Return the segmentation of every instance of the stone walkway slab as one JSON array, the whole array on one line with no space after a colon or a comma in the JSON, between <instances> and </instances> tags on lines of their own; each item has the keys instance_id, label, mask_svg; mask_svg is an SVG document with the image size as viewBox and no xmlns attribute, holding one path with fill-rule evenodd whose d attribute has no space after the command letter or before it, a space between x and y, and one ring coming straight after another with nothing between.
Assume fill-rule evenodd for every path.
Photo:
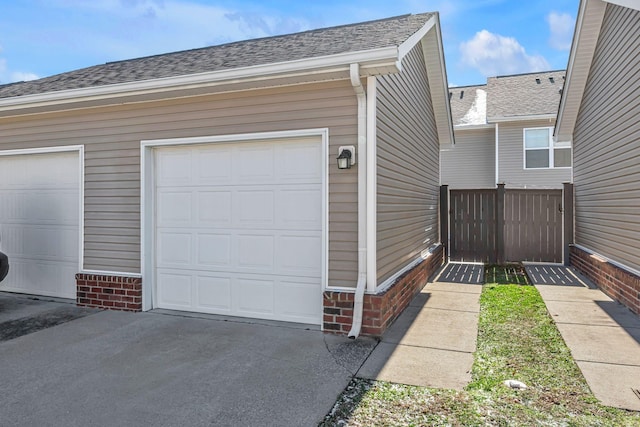
<instances>
[{"instance_id":1,"label":"stone walkway slab","mask_svg":"<svg viewBox=\"0 0 640 427\"><path fill-rule=\"evenodd\" d=\"M640 390L640 318L620 304L616 303L590 283L581 278L581 283L554 284L550 277L559 276L564 277L558 267L554 267L553 274L537 282L536 287L539 291L564 340L581 370L594 395L605 405L640 411L640 399L633 390ZM566 276L574 274L567 271Z\"/></svg>"},{"instance_id":2,"label":"stone walkway slab","mask_svg":"<svg viewBox=\"0 0 640 427\"><path fill-rule=\"evenodd\" d=\"M461 390L470 382L474 351L476 347L479 311L479 298L483 286L475 283L450 283L436 282L428 283L383 336L382 340L358 372L357 377L421 386L455 389Z\"/></svg>"}]
</instances>

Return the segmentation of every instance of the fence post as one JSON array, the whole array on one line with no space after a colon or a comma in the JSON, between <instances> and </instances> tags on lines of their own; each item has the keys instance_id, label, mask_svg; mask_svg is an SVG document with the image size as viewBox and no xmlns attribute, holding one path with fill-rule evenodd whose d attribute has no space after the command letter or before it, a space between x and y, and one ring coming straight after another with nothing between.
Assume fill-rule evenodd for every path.
<instances>
[{"instance_id":1,"label":"fence post","mask_svg":"<svg viewBox=\"0 0 640 427\"><path fill-rule=\"evenodd\" d=\"M443 246L444 250L444 254L445 262L448 260L449 252L448 253L449 243L449 198L448 185L441 185L440 188L440 240Z\"/></svg>"},{"instance_id":2,"label":"fence post","mask_svg":"<svg viewBox=\"0 0 640 427\"><path fill-rule=\"evenodd\" d=\"M496 207L496 241L497 263L500 264L504 264L505 260L505 239L504 230L505 198L505 183L497 184Z\"/></svg>"},{"instance_id":3,"label":"fence post","mask_svg":"<svg viewBox=\"0 0 640 427\"><path fill-rule=\"evenodd\" d=\"M563 240L564 244L563 251L563 259L564 265L569 266L570 264L570 247L574 242L574 185L571 183L563 183L563 210L562 208L563 216Z\"/></svg>"}]
</instances>

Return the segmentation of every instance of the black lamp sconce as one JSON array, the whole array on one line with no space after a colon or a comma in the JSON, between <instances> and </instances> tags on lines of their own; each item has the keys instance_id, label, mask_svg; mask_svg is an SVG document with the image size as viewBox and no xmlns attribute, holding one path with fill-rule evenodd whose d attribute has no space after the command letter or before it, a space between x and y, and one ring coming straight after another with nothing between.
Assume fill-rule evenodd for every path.
<instances>
[{"instance_id":1,"label":"black lamp sconce","mask_svg":"<svg viewBox=\"0 0 640 427\"><path fill-rule=\"evenodd\" d=\"M352 165L356 164L355 150L355 146L341 146L338 150L337 164L339 169L350 169Z\"/></svg>"}]
</instances>

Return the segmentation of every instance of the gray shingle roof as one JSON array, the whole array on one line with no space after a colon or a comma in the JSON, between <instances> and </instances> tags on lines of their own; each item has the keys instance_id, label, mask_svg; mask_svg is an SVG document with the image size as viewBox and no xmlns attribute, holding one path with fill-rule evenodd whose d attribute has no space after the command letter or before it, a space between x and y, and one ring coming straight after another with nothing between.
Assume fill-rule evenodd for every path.
<instances>
[{"instance_id":1,"label":"gray shingle roof","mask_svg":"<svg viewBox=\"0 0 640 427\"><path fill-rule=\"evenodd\" d=\"M487 115L489 119L499 117L511 117L550 114L557 114L561 93L564 83L565 70L552 71L508 76L491 77L487 81Z\"/></svg>"},{"instance_id":2,"label":"gray shingle roof","mask_svg":"<svg viewBox=\"0 0 640 427\"><path fill-rule=\"evenodd\" d=\"M486 85L478 85L474 86L456 87L449 88L449 100L451 107L452 118L454 125L475 125L486 124Z\"/></svg>"},{"instance_id":3,"label":"gray shingle roof","mask_svg":"<svg viewBox=\"0 0 640 427\"><path fill-rule=\"evenodd\" d=\"M203 48L103 64L60 74L32 81L0 86L0 98L4 98L113 84L124 83L246 67L256 65L263 65L396 46L401 44L422 27L434 14L426 14L406 15L380 20L308 31L294 34L243 41Z\"/></svg>"},{"instance_id":4,"label":"gray shingle roof","mask_svg":"<svg viewBox=\"0 0 640 427\"><path fill-rule=\"evenodd\" d=\"M487 85L480 85L449 88L450 100L453 122L455 126L485 124L495 118L513 118L557 113L564 81L565 70L553 71L494 77L487 78ZM481 106L484 100L484 111ZM480 117L484 112L484 120Z\"/></svg>"}]
</instances>

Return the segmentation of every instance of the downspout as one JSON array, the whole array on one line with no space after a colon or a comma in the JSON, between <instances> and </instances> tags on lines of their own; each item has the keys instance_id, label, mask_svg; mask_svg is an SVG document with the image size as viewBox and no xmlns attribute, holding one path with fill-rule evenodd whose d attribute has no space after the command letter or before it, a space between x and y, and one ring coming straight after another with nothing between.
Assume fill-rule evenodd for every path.
<instances>
[{"instance_id":1,"label":"downspout","mask_svg":"<svg viewBox=\"0 0 640 427\"><path fill-rule=\"evenodd\" d=\"M351 329L348 334L349 338L353 339L357 338L360 332L362 324L363 306L364 295L367 282L367 263L366 214L366 181L367 177L366 158L367 148L366 144L367 140L366 130L367 114L367 97L361 81L359 69L359 64L355 63L350 65L350 77L357 99L358 119L357 131L358 137L357 150L359 162L358 167L358 242L358 278L354 298L353 317Z\"/></svg>"},{"instance_id":2,"label":"downspout","mask_svg":"<svg viewBox=\"0 0 640 427\"><path fill-rule=\"evenodd\" d=\"M499 123L496 122L495 125L495 179L496 189L499 182Z\"/></svg>"}]
</instances>

